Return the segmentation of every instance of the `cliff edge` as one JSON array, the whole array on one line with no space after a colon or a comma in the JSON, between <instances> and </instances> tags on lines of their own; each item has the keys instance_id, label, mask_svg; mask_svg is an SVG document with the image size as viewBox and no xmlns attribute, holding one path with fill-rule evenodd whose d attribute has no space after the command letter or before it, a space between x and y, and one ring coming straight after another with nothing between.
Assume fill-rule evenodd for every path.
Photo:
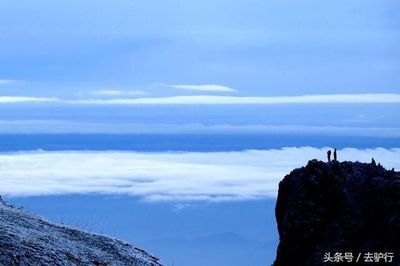
<instances>
[{"instance_id":1,"label":"cliff edge","mask_svg":"<svg viewBox=\"0 0 400 266\"><path fill-rule=\"evenodd\" d=\"M393 170L386 170L381 166L374 163L344 162L335 161L328 163L312 160L304 167L294 170L280 182L278 197L276 205L276 217L280 239L274 266L339 265L400 265L400 173Z\"/></svg>"},{"instance_id":2,"label":"cliff edge","mask_svg":"<svg viewBox=\"0 0 400 266\"><path fill-rule=\"evenodd\" d=\"M16 208L4 202L0 196L0 265L95 265L99 266L112 265L153 266L157 266L161 265L157 258L140 249L136 248L129 244L119 240L101 235L93 234L58 224L50 222L38 216L30 214L22 209Z\"/></svg>"}]
</instances>

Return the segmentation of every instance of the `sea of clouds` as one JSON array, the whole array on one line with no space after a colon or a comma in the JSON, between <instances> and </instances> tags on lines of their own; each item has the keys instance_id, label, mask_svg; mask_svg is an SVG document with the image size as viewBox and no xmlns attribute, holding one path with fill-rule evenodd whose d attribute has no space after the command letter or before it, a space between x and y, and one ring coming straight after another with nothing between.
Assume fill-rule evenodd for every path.
<instances>
[{"instance_id":1,"label":"sea of clouds","mask_svg":"<svg viewBox=\"0 0 400 266\"><path fill-rule=\"evenodd\" d=\"M301 147L290 147L281 149L261 150L251 150L235 152L159 152L155 153L108 151L66 151L50 152L44 151L9 153L0 153L0 194L11 196L25 196L98 193L110 195L129 195L138 197L146 201L170 201L175 202L249 200L272 198L276 197L279 181L294 168L303 166L309 160L314 158L325 160L327 148ZM338 151L339 159L367 162L373 157L385 167L400 169L400 148L386 149L382 148L368 149L346 148Z\"/></svg>"}]
</instances>

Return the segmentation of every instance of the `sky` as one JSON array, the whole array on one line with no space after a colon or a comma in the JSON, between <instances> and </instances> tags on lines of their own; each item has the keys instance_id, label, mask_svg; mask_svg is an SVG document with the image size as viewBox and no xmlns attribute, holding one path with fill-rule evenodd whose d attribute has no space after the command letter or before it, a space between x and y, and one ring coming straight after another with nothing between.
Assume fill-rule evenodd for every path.
<instances>
[{"instance_id":1,"label":"sky","mask_svg":"<svg viewBox=\"0 0 400 266\"><path fill-rule=\"evenodd\" d=\"M178 134L206 133L259 134L305 136L367 137L390 138L394 144L400 137L400 123L398 116L400 109L400 53L398 46L400 39L400 4L394 0L300 1L243 1L211 0L199 1L136 1L128 0L106 1L6 1L0 3L0 134L52 133L113 134ZM26 168L16 171L15 166L22 157L7 155L4 159L11 165L2 165L6 174L21 173L16 180L29 175L37 160L49 165L53 155L27 154ZM170 155L179 165L159 164L157 155L123 154L127 164L157 165L167 175L163 167L181 169L180 160L192 155ZM190 165L195 171L170 174L180 177L202 172L204 176L213 171L222 170L219 160L221 154L215 153L217 163L211 162ZM267 169L231 168L238 172L254 172L255 180L261 175L258 171L280 177L302 160L295 156L292 164L279 170L279 174ZM59 167L61 173L50 173L59 181L62 172L81 161L79 154L60 154L62 161L75 160L71 165ZM105 162L111 172L118 173L124 169L113 168L113 154L101 154L93 153L93 157ZM303 153L303 158L317 157L324 154L320 147L314 147L316 153ZM30 195L29 191L10 184L8 191ZM270 183L260 193L264 195L274 195L275 191L269 191L277 183ZM113 176L105 178L111 182L135 182L140 173L133 174L134 180L115 180ZM99 173L77 172L76 176L87 176L88 180ZM230 171L221 173L221 185L225 182L224 177L233 175ZM166 177L150 176L150 180L162 180ZM253 154L242 150L243 159ZM243 197L257 197L257 192ZM42 175L40 167L33 172ZM155 198L165 194L152 193ZM96 160L87 165L96 165Z\"/></svg>"},{"instance_id":2,"label":"sky","mask_svg":"<svg viewBox=\"0 0 400 266\"><path fill-rule=\"evenodd\" d=\"M180 134L207 133L258 134L303 136L389 138L393 144L400 138L400 123L398 116L400 109L400 52L398 48L400 39L400 4L395 0L297 1L215 0L193 1L144 1L122 0L112 1L76 0L56 2L47 0L29 1L5 1L0 3L0 134L52 133L115 134ZM158 165L158 155L151 156L135 154L125 160L163 167L181 168L168 164ZM22 168L16 172L28 177L31 170L28 161L39 159L48 165L52 155L28 154L25 173ZM269 169L234 169L238 172L253 172L257 180L257 171L269 171L276 177L296 166L292 163L277 174ZM112 155L93 153L93 157L105 162L116 174L120 169L114 169L111 161L115 159ZM12 166L22 157L9 155L4 159L11 164L2 170L10 175L16 171ZM199 166L205 175L220 168L220 163L207 162ZM81 154L58 154L66 161L71 155L78 163ZM253 155L244 149L240 155L246 158ZM177 162L191 155L173 156ZM221 185L225 182L223 178L233 173L221 173ZM78 171L77 176L96 175ZM213 154L217 162L223 154ZM71 166L59 166L61 172ZM261 194L275 194L264 189ZM173 173L180 177L190 173ZM10 185L11 190L20 191L17 187ZM323 154L320 146L313 149ZM52 173L57 179L60 173ZM30 194L21 189L21 194ZM36 171L41 175L40 166ZM87 164L96 165L96 161ZM258 197L250 193L249 197Z\"/></svg>"},{"instance_id":3,"label":"sky","mask_svg":"<svg viewBox=\"0 0 400 266\"><path fill-rule=\"evenodd\" d=\"M288 96L320 94L399 93L400 78L398 74L400 54L398 49L400 4L396 1L380 0L321 1L228 1L224 0L214 1L136 1L128 0L106 1L68 1L58 2L42 0L36 1L5 1L0 2L2 13L0 20L0 93L4 96L30 96L48 98L57 97L71 99L91 98L152 97L207 94L223 96Z\"/></svg>"},{"instance_id":4,"label":"sky","mask_svg":"<svg viewBox=\"0 0 400 266\"><path fill-rule=\"evenodd\" d=\"M130 0L106 1L17 1L0 2L0 89L1 133L34 133L39 130L28 127L33 123L40 124L40 131L53 133L54 123L63 124L57 127L59 132L79 132L83 125L100 121L107 126L116 122L125 123L120 132L129 134L129 125L146 123L163 124L218 124L295 125L338 126L338 120L354 121L339 126L354 127L390 127L398 123L393 114L399 111L400 88L399 19L400 6L398 1L379 0L319 1L176 1L134 1ZM310 122L322 118L307 118L309 112L316 109L318 114L327 115L331 123ZM278 122L270 119L258 119L261 107L264 116L277 117ZM293 113L299 114L300 118L293 121ZM86 113L95 114L88 121ZM328 114L326 105L336 116Z\"/></svg>"}]
</instances>

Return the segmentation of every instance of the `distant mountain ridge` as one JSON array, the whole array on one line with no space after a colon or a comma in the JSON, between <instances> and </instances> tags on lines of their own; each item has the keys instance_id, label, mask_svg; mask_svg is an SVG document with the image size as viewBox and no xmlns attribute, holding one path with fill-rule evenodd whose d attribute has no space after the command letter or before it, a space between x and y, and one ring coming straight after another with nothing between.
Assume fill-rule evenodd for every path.
<instances>
[{"instance_id":1,"label":"distant mountain ridge","mask_svg":"<svg viewBox=\"0 0 400 266\"><path fill-rule=\"evenodd\" d=\"M157 258L142 250L122 241L101 235L93 234L62 225L50 222L38 216L29 213L6 203L0 198L0 265L90 265L103 266L107 265L126 266L160 266L162 265Z\"/></svg>"},{"instance_id":2,"label":"distant mountain ridge","mask_svg":"<svg viewBox=\"0 0 400 266\"><path fill-rule=\"evenodd\" d=\"M311 159L305 167L295 169L280 182L278 197L276 205L276 217L280 239L274 266L291 266L300 265L304 266L333 265L342 265L352 263L363 265L368 262L372 265L400 265L400 173L393 170L386 170L374 161L370 163L350 162L339 162L335 161L328 163ZM371 257L375 255L381 256L380 260Z\"/></svg>"}]
</instances>

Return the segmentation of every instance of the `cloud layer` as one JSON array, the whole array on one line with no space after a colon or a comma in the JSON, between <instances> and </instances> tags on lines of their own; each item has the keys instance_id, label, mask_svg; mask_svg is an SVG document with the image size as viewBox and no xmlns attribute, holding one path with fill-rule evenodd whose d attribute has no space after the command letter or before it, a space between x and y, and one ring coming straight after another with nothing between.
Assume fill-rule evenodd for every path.
<instances>
[{"instance_id":1,"label":"cloud layer","mask_svg":"<svg viewBox=\"0 0 400 266\"><path fill-rule=\"evenodd\" d=\"M269 97L259 96L229 96L207 95L182 95L163 97L144 97L136 98L128 97L121 98L121 96L125 96L140 95L144 93L143 91L135 91L101 90L92 92L93 94L101 96L115 96L115 98L98 98L76 99L69 100L50 97L11 96L0 96L0 104L9 103L36 102L56 102L64 104L101 105L258 105L293 104L372 104L381 103L379 104L389 103L400 104L400 94L370 93L372 94L337 94L315 95L287 96L273 96Z\"/></svg>"},{"instance_id":2,"label":"cloud layer","mask_svg":"<svg viewBox=\"0 0 400 266\"><path fill-rule=\"evenodd\" d=\"M400 94L332 94L330 95L314 95L292 96L260 97L249 97L227 96L205 95L178 96L147 98L129 98L99 99L93 99L75 100L69 101L69 103L76 104L121 105L204 105L212 104L219 105L230 105L234 104L238 105L259 104L265 105L272 104L334 104L338 103L343 104L351 104L360 103L364 104L377 103L400 103Z\"/></svg>"},{"instance_id":3,"label":"cloud layer","mask_svg":"<svg viewBox=\"0 0 400 266\"><path fill-rule=\"evenodd\" d=\"M324 159L326 150L310 147L286 148L276 150L252 150L240 152L212 152L206 153L194 152L173 152L152 153L122 152L43 152L0 154L0 194L13 196L50 195L78 193L99 193L116 195L120 194L136 196L149 201L172 201L176 202L195 201L214 201L247 200L261 199L276 196L279 181L294 168L304 165L308 160L313 158ZM347 148L338 152L340 160L356 160L368 162L373 156L386 167L400 169L400 149L385 149L381 148L360 150Z\"/></svg>"},{"instance_id":4,"label":"cloud layer","mask_svg":"<svg viewBox=\"0 0 400 266\"><path fill-rule=\"evenodd\" d=\"M145 95L146 93L145 91L139 90L127 90L129 91L123 90L111 89L108 89L104 90L95 90L90 92L90 94L94 95L105 96L128 96L141 95Z\"/></svg>"},{"instance_id":5,"label":"cloud layer","mask_svg":"<svg viewBox=\"0 0 400 266\"><path fill-rule=\"evenodd\" d=\"M20 103L39 102L59 102L60 100L61 99L49 97L40 97L20 96L0 96L0 104L5 104Z\"/></svg>"},{"instance_id":6,"label":"cloud layer","mask_svg":"<svg viewBox=\"0 0 400 266\"><path fill-rule=\"evenodd\" d=\"M335 126L318 126L296 125L260 125L262 124L239 125L219 124L209 125L200 123L180 124L156 124L122 123L92 122L82 122L58 120L0 120L0 134L25 133L50 133L54 134L63 133L72 133L91 134L95 133L112 134L144 134L148 133L169 134L246 134L276 134L299 135L339 136L387 137L396 138L400 138L400 128L396 127L357 127Z\"/></svg>"},{"instance_id":7,"label":"cloud layer","mask_svg":"<svg viewBox=\"0 0 400 266\"><path fill-rule=\"evenodd\" d=\"M199 91L218 92L235 92L238 91L234 89L226 86L220 85L210 84L196 85L192 85L178 84L176 85L164 85L166 86L177 89L186 90Z\"/></svg>"},{"instance_id":8,"label":"cloud layer","mask_svg":"<svg viewBox=\"0 0 400 266\"><path fill-rule=\"evenodd\" d=\"M10 79L0 79L0 85L6 85L18 82L18 80Z\"/></svg>"}]
</instances>

